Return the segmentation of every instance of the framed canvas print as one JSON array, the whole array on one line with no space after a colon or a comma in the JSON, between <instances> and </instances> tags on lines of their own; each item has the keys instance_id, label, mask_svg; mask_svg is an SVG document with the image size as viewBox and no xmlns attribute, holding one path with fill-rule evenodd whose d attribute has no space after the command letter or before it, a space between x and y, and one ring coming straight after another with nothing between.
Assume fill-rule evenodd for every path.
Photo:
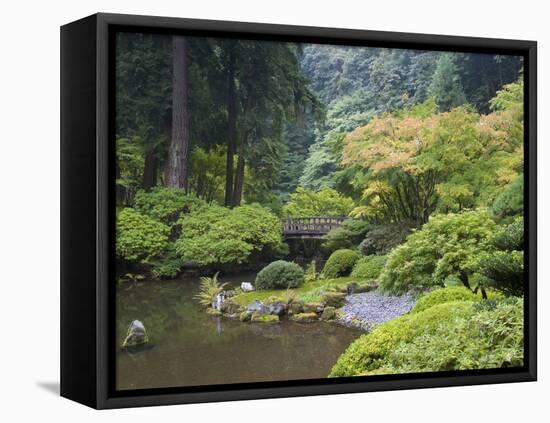
<instances>
[{"instance_id":1,"label":"framed canvas print","mask_svg":"<svg viewBox=\"0 0 550 423\"><path fill-rule=\"evenodd\" d=\"M61 395L95 408L105 408L525 381L536 380L536 42L104 14L97 14L61 27Z\"/></svg>"}]
</instances>

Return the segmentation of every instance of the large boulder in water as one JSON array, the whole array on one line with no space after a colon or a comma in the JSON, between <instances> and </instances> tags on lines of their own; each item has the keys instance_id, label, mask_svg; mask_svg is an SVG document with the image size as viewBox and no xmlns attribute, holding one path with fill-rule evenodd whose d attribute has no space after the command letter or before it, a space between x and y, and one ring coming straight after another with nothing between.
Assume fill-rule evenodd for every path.
<instances>
[{"instance_id":1,"label":"large boulder in water","mask_svg":"<svg viewBox=\"0 0 550 423\"><path fill-rule=\"evenodd\" d=\"M130 348L144 345L148 343L149 339L145 328L142 322L138 320L133 320L130 324L128 328L126 337L123 343L123 348Z\"/></svg>"}]
</instances>

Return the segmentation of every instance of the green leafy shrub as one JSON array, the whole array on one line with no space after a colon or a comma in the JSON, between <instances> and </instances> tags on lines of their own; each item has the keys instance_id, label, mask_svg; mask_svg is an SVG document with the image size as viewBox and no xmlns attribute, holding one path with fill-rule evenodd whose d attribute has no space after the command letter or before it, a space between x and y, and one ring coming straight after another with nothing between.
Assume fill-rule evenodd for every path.
<instances>
[{"instance_id":1,"label":"green leafy shrub","mask_svg":"<svg viewBox=\"0 0 550 423\"><path fill-rule=\"evenodd\" d=\"M281 223L278 217L259 205L246 205L231 209L215 205L211 205L181 216L178 221L182 229L181 235L175 244L176 250L182 259L198 263L202 265L217 264L241 264L247 262L253 253L262 253L266 256L272 256L278 254L283 248Z\"/></svg>"},{"instance_id":2,"label":"green leafy shrub","mask_svg":"<svg viewBox=\"0 0 550 423\"><path fill-rule=\"evenodd\" d=\"M433 286L444 286L446 279L450 277L457 278L465 285L469 285L469 279L474 270L476 257L491 248L490 239L497 226L490 217L486 210L464 211L458 214L435 215L420 229L409 235L405 243L393 250L388 257L387 263L380 277L380 287L387 292L401 293L413 288L423 288Z\"/></svg>"},{"instance_id":3,"label":"green leafy shrub","mask_svg":"<svg viewBox=\"0 0 550 423\"><path fill-rule=\"evenodd\" d=\"M326 187L319 191L312 191L299 186L295 193L290 194L290 201L284 206L283 211L286 216L293 217L339 216L347 216L354 205L353 200L343 196L334 189Z\"/></svg>"},{"instance_id":4,"label":"green leafy shrub","mask_svg":"<svg viewBox=\"0 0 550 423\"><path fill-rule=\"evenodd\" d=\"M477 270L483 277L483 285L491 287L507 295L520 296L524 293L524 251L496 251L489 253L484 253L479 256L477 264Z\"/></svg>"},{"instance_id":5,"label":"green leafy shrub","mask_svg":"<svg viewBox=\"0 0 550 423\"><path fill-rule=\"evenodd\" d=\"M316 260L312 260L305 270L305 282L312 282L316 280L317 280Z\"/></svg>"},{"instance_id":6,"label":"green leafy shrub","mask_svg":"<svg viewBox=\"0 0 550 423\"><path fill-rule=\"evenodd\" d=\"M356 262L359 258L359 256L355 251L347 249L342 249L336 251L331 254L324 267L323 272L324 277L329 278L336 278L340 276L346 276L350 274Z\"/></svg>"},{"instance_id":7,"label":"green leafy shrub","mask_svg":"<svg viewBox=\"0 0 550 423\"><path fill-rule=\"evenodd\" d=\"M419 335L433 333L440 324L454 320L459 316L467 317L473 315L472 302L452 302L434 306L420 313L407 314L386 322L375 327L372 332L362 336L352 343L338 359L330 374L331 377L338 376L352 376L364 374L374 371L384 364L387 356L403 342L409 342Z\"/></svg>"},{"instance_id":8,"label":"green leafy shrub","mask_svg":"<svg viewBox=\"0 0 550 423\"><path fill-rule=\"evenodd\" d=\"M407 236L411 233L410 224L402 223L399 224L395 224L379 225L369 230L364 239L359 245L359 249L363 255L372 255L377 254L381 255L389 253L394 248L403 242Z\"/></svg>"},{"instance_id":9,"label":"green leafy shrub","mask_svg":"<svg viewBox=\"0 0 550 423\"><path fill-rule=\"evenodd\" d=\"M417 302L411 313L417 313L439 304L456 301L478 301L482 299L481 295L473 293L472 291L462 286L452 287L436 289L420 297Z\"/></svg>"},{"instance_id":10,"label":"green leafy shrub","mask_svg":"<svg viewBox=\"0 0 550 423\"><path fill-rule=\"evenodd\" d=\"M501 227L499 231L496 232L491 240L492 245L497 249L505 251L524 250L524 221L523 217L517 217L511 224Z\"/></svg>"},{"instance_id":11,"label":"green leafy shrub","mask_svg":"<svg viewBox=\"0 0 550 423\"><path fill-rule=\"evenodd\" d=\"M155 279L173 279L177 277L180 272L183 265L183 261L178 257L166 257L161 261L153 263L153 267L151 271L152 275Z\"/></svg>"},{"instance_id":12,"label":"green leafy shrub","mask_svg":"<svg viewBox=\"0 0 550 423\"><path fill-rule=\"evenodd\" d=\"M197 210L207 205L204 201L193 195L187 195L180 188L164 187L158 186L149 191L138 191L134 200L134 206L138 211L166 224L170 225L176 222L181 214Z\"/></svg>"},{"instance_id":13,"label":"green leafy shrub","mask_svg":"<svg viewBox=\"0 0 550 423\"><path fill-rule=\"evenodd\" d=\"M136 135L129 138L124 137L116 139L116 155L119 172L116 179L117 190L122 197L123 204L130 204L137 188L141 186L143 176L144 160L143 148L141 146L143 141L140 136Z\"/></svg>"},{"instance_id":14,"label":"green leafy shrub","mask_svg":"<svg viewBox=\"0 0 550 423\"><path fill-rule=\"evenodd\" d=\"M169 244L168 238L170 230L168 226L130 208L126 208L117 213L116 224L116 257L132 262L146 262L152 258L160 256L167 248Z\"/></svg>"},{"instance_id":15,"label":"green leafy shrub","mask_svg":"<svg viewBox=\"0 0 550 423\"><path fill-rule=\"evenodd\" d=\"M524 191L524 178L522 173L514 181L507 185L504 189L495 199L492 206L492 211L494 215L500 218L517 215L523 213Z\"/></svg>"},{"instance_id":16,"label":"green leafy shrub","mask_svg":"<svg viewBox=\"0 0 550 423\"><path fill-rule=\"evenodd\" d=\"M364 239L365 235L371 226L369 222L357 219L347 219L342 222L341 226L332 230L325 236L325 240L322 248L324 253L328 255L338 249L348 249L357 245Z\"/></svg>"},{"instance_id":17,"label":"green leafy shrub","mask_svg":"<svg viewBox=\"0 0 550 423\"><path fill-rule=\"evenodd\" d=\"M330 376L344 376L411 373L415 372L442 371L519 366L523 366L523 303L521 299L510 300L505 298L479 302L456 301L437 304L423 310L405 315L377 326L371 333L362 336L352 343L340 357L331 372Z\"/></svg>"},{"instance_id":18,"label":"green leafy shrub","mask_svg":"<svg viewBox=\"0 0 550 423\"><path fill-rule=\"evenodd\" d=\"M195 146L191 151L189 165L189 181L188 183L190 192L196 193L197 197L203 199L209 203L213 201L223 202L224 196L226 161L227 150L225 146L221 146L217 145L209 149L205 149L199 146Z\"/></svg>"},{"instance_id":19,"label":"green leafy shrub","mask_svg":"<svg viewBox=\"0 0 550 423\"><path fill-rule=\"evenodd\" d=\"M257 276L255 282L255 287L259 290L295 288L301 286L304 282L304 272L302 268L295 263L279 260L269 264L260 271Z\"/></svg>"},{"instance_id":20,"label":"green leafy shrub","mask_svg":"<svg viewBox=\"0 0 550 423\"><path fill-rule=\"evenodd\" d=\"M494 236L491 241L493 249L488 251L483 252L478 256L474 266L476 271L481 275L480 280L481 285L491 287L507 295L519 296L523 295L524 287L524 223L522 217L518 217L512 223L501 228Z\"/></svg>"},{"instance_id":21,"label":"green leafy shrub","mask_svg":"<svg viewBox=\"0 0 550 423\"><path fill-rule=\"evenodd\" d=\"M466 316L457 316L452 320L441 322L433 331L421 334L410 341L401 343L386 356L379 367L367 373L372 374L402 374L407 373L499 368L523 366L524 359L523 342L523 301L519 299L513 302L503 301L497 301L494 307L484 309L473 306L474 314Z\"/></svg>"},{"instance_id":22,"label":"green leafy shrub","mask_svg":"<svg viewBox=\"0 0 550 423\"><path fill-rule=\"evenodd\" d=\"M363 257L358 260L355 264L352 272L350 276L363 279L377 279L381 273L385 265L386 261L386 256L382 256L370 255L372 256Z\"/></svg>"}]
</instances>

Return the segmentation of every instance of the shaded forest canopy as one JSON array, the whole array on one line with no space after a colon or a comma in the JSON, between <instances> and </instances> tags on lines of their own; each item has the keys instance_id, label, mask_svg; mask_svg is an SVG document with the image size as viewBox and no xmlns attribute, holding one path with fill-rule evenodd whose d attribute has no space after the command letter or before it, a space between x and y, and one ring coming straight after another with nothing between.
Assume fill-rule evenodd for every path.
<instances>
[{"instance_id":1,"label":"shaded forest canopy","mask_svg":"<svg viewBox=\"0 0 550 423\"><path fill-rule=\"evenodd\" d=\"M355 129L367 125L374 117L412 107L433 98L439 113L466 104L473 113L486 114L491 112L489 100L505 85L517 80L521 76L522 63L520 57L324 45L311 45L224 39L164 36L151 34L119 33L117 37L116 76L117 89L116 118L117 152L117 201L123 205L131 204L138 189L148 190L157 185L178 186L206 201L232 206L258 202L278 213L299 186L315 191L328 186L357 201L365 189L352 181L357 176L351 167L342 165L345 135ZM173 125L174 117L185 120L186 125ZM185 165L178 175L173 175L178 163Z\"/></svg>"}]
</instances>

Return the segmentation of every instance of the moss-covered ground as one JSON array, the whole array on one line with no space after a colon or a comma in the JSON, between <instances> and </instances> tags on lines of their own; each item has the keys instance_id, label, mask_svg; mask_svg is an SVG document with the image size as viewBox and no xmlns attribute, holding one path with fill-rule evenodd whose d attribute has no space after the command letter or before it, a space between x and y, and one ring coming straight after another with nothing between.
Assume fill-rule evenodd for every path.
<instances>
[{"instance_id":1,"label":"moss-covered ground","mask_svg":"<svg viewBox=\"0 0 550 423\"><path fill-rule=\"evenodd\" d=\"M261 290L249 292L243 292L238 288L237 295L231 299L240 305L244 306L256 300L264 302L268 302L281 301L286 302L288 296L293 295L294 299L309 303L310 302L317 302L321 301L321 291L344 289L350 282L355 282L359 285L367 284L367 280L350 277L341 277L332 279L318 279L314 281L307 281L300 287L289 290L284 289L280 290Z\"/></svg>"}]
</instances>

